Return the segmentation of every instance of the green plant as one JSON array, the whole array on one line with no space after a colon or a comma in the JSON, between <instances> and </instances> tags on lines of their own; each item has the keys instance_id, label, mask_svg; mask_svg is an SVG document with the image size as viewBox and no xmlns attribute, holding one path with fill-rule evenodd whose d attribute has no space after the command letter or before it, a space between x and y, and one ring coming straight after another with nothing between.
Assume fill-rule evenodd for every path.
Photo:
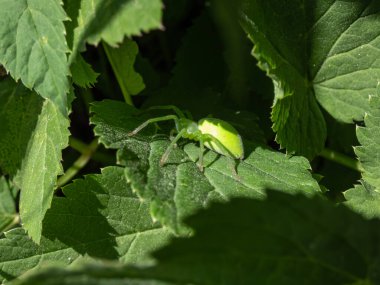
<instances>
[{"instance_id":1,"label":"green plant","mask_svg":"<svg viewBox=\"0 0 380 285\"><path fill-rule=\"evenodd\" d=\"M330 0L290 1L290 0L0 0L0 280L9 284L378 284L380 222L380 2L375 0ZM161 110L154 106L178 105L179 110L189 110L195 118L185 122L183 111L164 117L175 121L178 136L170 142L172 123L160 120L157 131L152 124L143 124L164 118ZM204 141L209 129L203 125L217 121L222 124L216 128L218 135L210 140L221 142L216 147ZM194 131L184 134L183 122L202 128L201 134ZM218 136L226 127L233 126L232 139ZM236 163L236 173L227 166L232 158L243 158ZM201 142L179 140L180 136ZM203 151L203 145L214 150Z\"/></svg>"}]
</instances>

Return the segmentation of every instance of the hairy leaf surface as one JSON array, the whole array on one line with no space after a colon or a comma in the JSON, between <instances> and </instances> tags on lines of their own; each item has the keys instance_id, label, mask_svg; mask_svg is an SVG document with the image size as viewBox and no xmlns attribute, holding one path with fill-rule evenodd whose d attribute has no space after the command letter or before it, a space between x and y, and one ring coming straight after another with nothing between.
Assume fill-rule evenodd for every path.
<instances>
[{"instance_id":1,"label":"hairy leaf surface","mask_svg":"<svg viewBox=\"0 0 380 285\"><path fill-rule=\"evenodd\" d=\"M36 91L41 96L52 101L63 114L67 114L67 94L69 90L69 85L68 78L69 72L66 53L68 52L65 36L65 28L63 22L68 19L61 5L61 0L22 0L18 1L8 0L0 0L0 62L10 73L15 80L21 79L25 86Z\"/></svg>"},{"instance_id":2,"label":"hairy leaf surface","mask_svg":"<svg viewBox=\"0 0 380 285\"><path fill-rule=\"evenodd\" d=\"M0 239L0 251L4 254L0 254L0 275L2 280L13 278L28 270L47 263L58 262L67 265L84 255L105 259L118 259L124 263L135 263L150 262L149 253L165 244L170 236L169 232L163 228L159 223L152 221L149 211L149 203L141 201L133 192L125 179L123 169L119 167L109 167L102 170L102 174L89 175L65 187L63 191L66 197L55 197L43 223L43 231L40 245L36 245L26 234L22 229L17 229L7 232L5 238Z\"/></svg>"},{"instance_id":3,"label":"hairy leaf surface","mask_svg":"<svg viewBox=\"0 0 380 285\"><path fill-rule=\"evenodd\" d=\"M143 199L148 199L152 201L151 210L153 217L169 227L177 234L187 234L187 229L182 226L182 219L215 200L228 200L234 197L246 197L265 198L265 188L280 189L287 193L299 193L312 194L319 191L318 184L312 177L309 171L310 166L306 159L301 157L290 157L261 146L245 142L246 159L237 163L232 160L209 151L205 156L205 172L201 173L196 164L200 149L193 144L187 144L184 149L177 147L171 153L165 166L161 167L158 162L169 144L167 137L153 134L152 129L130 138L127 134L144 121L147 117L138 116L137 110L123 103L114 101L105 101L94 104L92 110L95 114L91 122L96 125L94 133L100 137L100 141L107 147L119 149L119 162L126 165L126 175L136 193Z\"/></svg>"}]
</instances>

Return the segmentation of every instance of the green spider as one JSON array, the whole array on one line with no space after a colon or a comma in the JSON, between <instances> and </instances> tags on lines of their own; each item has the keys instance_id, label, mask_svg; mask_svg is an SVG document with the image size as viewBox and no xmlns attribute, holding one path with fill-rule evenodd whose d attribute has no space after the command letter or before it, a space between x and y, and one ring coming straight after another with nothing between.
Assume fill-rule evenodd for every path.
<instances>
[{"instance_id":1,"label":"green spider","mask_svg":"<svg viewBox=\"0 0 380 285\"><path fill-rule=\"evenodd\" d=\"M200 145L198 164L199 169L203 172L203 160L204 146L220 154L230 158L242 160L244 157L244 150L241 137L235 128L228 123L222 120L214 118L204 118L195 123L189 113L185 117L185 113L175 106L171 105L165 106L157 106L151 107L143 111L156 110L172 110L175 114L158 117L149 119L128 134L129 137L135 135L150 124L163 121L174 120L176 136L172 140L170 144L162 156L160 162L160 166L163 166L166 162L171 151L180 138L185 138L196 141L199 141Z\"/></svg>"}]
</instances>

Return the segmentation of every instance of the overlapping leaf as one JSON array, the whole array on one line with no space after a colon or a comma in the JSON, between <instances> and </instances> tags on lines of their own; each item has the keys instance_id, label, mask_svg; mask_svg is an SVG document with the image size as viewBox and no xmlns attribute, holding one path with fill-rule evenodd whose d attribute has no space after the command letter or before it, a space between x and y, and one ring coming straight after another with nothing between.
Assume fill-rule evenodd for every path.
<instances>
[{"instance_id":1,"label":"overlapping leaf","mask_svg":"<svg viewBox=\"0 0 380 285\"><path fill-rule=\"evenodd\" d=\"M380 74L380 65L378 59L380 55L380 5L378 1L322 1L317 0L308 2L301 5L297 2L284 0L280 1L243 1L241 22L246 31L255 44L253 54L259 61L261 66L274 81L276 97L272 114L273 128L277 133L277 141L290 152L296 152L311 158L322 149L326 135L325 123L315 99L336 119L346 122L351 122L362 118L367 107L367 95L375 90Z\"/></svg>"},{"instance_id":2,"label":"overlapping leaf","mask_svg":"<svg viewBox=\"0 0 380 285\"><path fill-rule=\"evenodd\" d=\"M65 36L65 29L63 21L68 20L59 0L22 0L18 1L8 0L1 0L0 3L0 62L10 73L15 80L21 79L25 86L34 90L43 97L51 100L62 114L67 114L67 94L69 89L68 76L69 72L66 53L68 52Z\"/></svg>"},{"instance_id":3,"label":"overlapping leaf","mask_svg":"<svg viewBox=\"0 0 380 285\"><path fill-rule=\"evenodd\" d=\"M218 204L190 218L187 222L197 233L191 238L176 239L169 245L155 254L157 261L156 265L148 268L125 268L115 265L91 265L71 270L52 268L26 278L13 284L48 284L52 281L56 284L103 284L229 284L270 284L285 285L306 283L311 284L378 284L380 280L378 274L379 256L380 223L379 219L369 221L342 206L338 207L319 197L307 198L301 195L293 196L275 191L269 193L265 201L246 199L236 199L227 204Z\"/></svg>"},{"instance_id":4,"label":"overlapping leaf","mask_svg":"<svg viewBox=\"0 0 380 285\"><path fill-rule=\"evenodd\" d=\"M77 180L63 189L65 197L54 197L51 209L47 212L43 227L43 231L40 245L36 245L26 234L22 229L16 229L6 233L6 237L0 240L0 272L1 280L13 278L28 270L47 263L59 262L63 265L67 265L84 255L106 259L118 259L124 263L134 263L149 262L149 253L166 243L171 234L158 223L153 222L149 213L149 203L141 201L131 190L124 177L123 169L116 167L103 168L102 174L86 176L85 180Z\"/></svg>"},{"instance_id":5,"label":"overlapping leaf","mask_svg":"<svg viewBox=\"0 0 380 285\"><path fill-rule=\"evenodd\" d=\"M228 200L234 197L250 197L261 198L265 197L265 188L280 189L287 193L298 193L313 194L319 191L318 183L311 177L307 160L301 157L288 157L283 154L272 151L264 147L246 142L246 158L237 164L237 169L235 173L235 162L225 157L221 157L210 151L205 156L205 173L200 172L195 162L198 158L199 150L194 144L187 144L183 151L180 147L173 150L165 166L161 167L158 162L169 143L168 138L161 136L152 136L153 133L148 131L130 138L127 134L147 118L139 116L135 109L123 103L114 101L104 101L93 106L92 110L95 114L92 119L92 123L96 125L94 130L96 135L100 136L100 141L107 147L120 149L119 154L119 161L126 166L126 175L136 193L143 199L152 200L151 211L153 217L179 234L188 233L181 221L190 214L216 200Z\"/></svg>"},{"instance_id":6,"label":"overlapping leaf","mask_svg":"<svg viewBox=\"0 0 380 285\"><path fill-rule=\"evenodd\" d=\"M14 177L17 185L21 190L20 209L20 214L25 228L33 239L38 242L41 235L42 221L47 210L50 206L57 176L62 173L61 164L61 150L67 146L69 133L68 128L69 123L66 117L52 101L48 100L44 101L34 93L28 90L20 84L16 84L9 78L0 82L0 115L2 135L0 139L0 165L4 171Z\"/></svg>"}]
</instances>

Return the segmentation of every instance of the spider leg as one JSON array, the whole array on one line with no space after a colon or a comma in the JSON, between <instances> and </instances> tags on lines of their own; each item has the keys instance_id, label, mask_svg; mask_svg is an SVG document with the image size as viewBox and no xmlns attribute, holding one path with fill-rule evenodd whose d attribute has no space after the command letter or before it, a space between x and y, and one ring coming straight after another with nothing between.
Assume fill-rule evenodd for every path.
<instances>
[{"instance_id":1,"label":"spider leg","mask_svg":"<svg viewBox=\"0 0 380 285\"><path fill-rule=\"evenodd\" d=\"M174 121L178 120L178 117L175 115L168 115L166 116L165 116L154 118L149 119L143 123L135 129L127 134L128 136L132 136L135 135L150 124L153 123L159 122L161 121L174 120Z\"/></svg>"},{"instance_id":2,"label":"spider leg","mask_svg":"<svg viewBox=\"0 0 380 285\"><path fill-rule=\"evenodd\" d=\"M199 155L198 164L197 164L200 171L203 172L203 162L204 146L204 140L202 139L198 140L200 141L200 150Z\"/></svg>"},{"instance_id":3,"label":"spider leg","mask_svg":"<svg viewBox=\"0 0 380 285\"><path fill-rule=\"evenodd\" d=\"M165 152L162 156L160 162L160 166L163 166L166 162L171 151L176 143L183 135L186 131L186 129L182 129L171 142L167 148Z\"/></svg>"}]
</instances>

